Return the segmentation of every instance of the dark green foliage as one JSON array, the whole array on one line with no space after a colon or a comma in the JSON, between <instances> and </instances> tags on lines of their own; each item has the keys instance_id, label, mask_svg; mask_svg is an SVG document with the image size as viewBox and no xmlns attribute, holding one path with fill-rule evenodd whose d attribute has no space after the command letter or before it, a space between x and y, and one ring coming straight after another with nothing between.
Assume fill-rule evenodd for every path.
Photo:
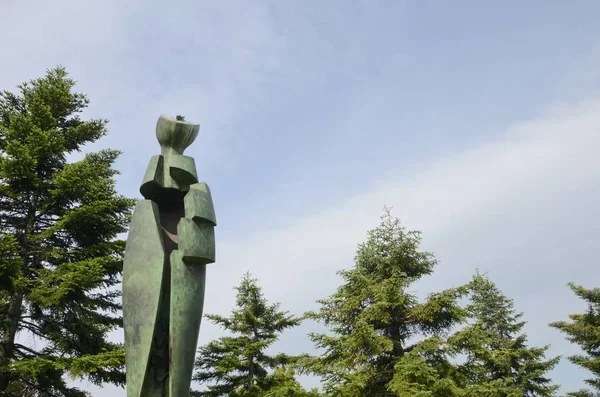
<instances>
[{"instance_id":1,"label":"dark green foliage","mask_svg":"<svg viewBox=\"0 0 600 397\"><path fill-rule=\"evenodd\" d=\"M111 149L85 155L83 160L68 165L66 158L68 154L82 149L85 144L96 141L106 133L105 120L81 120L79 113L88 106L87 96L72 92L75 83L62 67L47 71L45 77L20 85L18 95L5 91L0 95L0 395L13 396L33 395L42 396L84 396L85 392L66 386L64 375L85 376L97 384L105 382L120 384L124 383L122 347L107 341L107 333L121 324L119 291L113 288L119 281L125 243L114 239L126 230L133 201L116 194L114 176L118 173L111 167L119 153Z\"/></svg>"},{"instance_id":2,"label":"dark green foliage","mask_svg":"<svg viewBox=\"0 0 600 397\"><path fill-rule=\"evenodd\" d=\"M582 349L584 354L570 356L569 360L575 364L591 372L595 377L585 380L593 390L583 390L567 394L574 397L596 397L600 396L600 288L586 289L570 282L569 286L578 297L585 301L588 310L584 313L570 315L570 321L560 321L549 324L566 334L569 341L578 345Z\"/></svg>"},{"instance_id":3,"label":"dark green foliage","mask_svg":"<svg viewBox=\"0 0 600 397\"><path fill-rule=\"evenodd\" d=\"M425 301L420 302L411 290L411 286L422 277L432 273L436 263L432 254L419 250L421 239L419 232L406 230L386 209L380 226L369 232L367 241L359 246L353 268L339 272L344 282L331 297L318 301L322 307L316 312L307 312L307 317L321 322L329 328L330 334L310 334L316 346L324 351L322 355L305 361L307 371L320 376L324 379L324 389L329 395L346 397L363 396L375 397L405 395L415 395L405 392L412 375L421 376L414 371L421 372L420 363L434 364L435 355L419 354L417 349L426 347L425 337L440 337L463 318L463 311L456 302L465 291L461 288L453 289L430 295ZM402 370L402 376L394 377L398 370Z\"/></svg>"},{"instance_id":4,"label":"dark green foliage","mask_svg":"<svg viewBox=\"0 0 600 397\"><path fill-rule=\"evenodd\" d=\"M223 337L200 348L196 364L195 380L207 386L207 390L194 392L194 396L218 397L222 396L239 397L243 396L254 397L279 396L300 397L309 397L315 395L303 390L294 377L292 366L299 358L283 354L269 356L266 351L284 330L300 325L301 319L279 310L279 304L268 304L256 280L246 274L237 289L236 307L228 318L217 315L205 316L214 323L219 325L232 335Z\"/></svg>"},{"instance_id":5,"label":"dark green foliage","mask_svg":"<svg viewBox=\"0 0 600 397\"><path fill-rule=\"evenodd\" d=\"M465 396L464 390L460 384L460 377L457 367L454 363L452 351L448 345L445 338L438 335L435 335L421 341L412 349L400 358L395 366L394 376L389 386L395 392L397 397L444 397Z\"/></svg>"},{"instance_id":6,"label":"dark green foliage","mask_svg":"<svg viewBox=\"0 0 600 397\"><path fill-rule=\"evenodd\" d=\"M258 394L259 396L270 397L318 397L323 395L315 389L306 391L295 378L295 371L290 368L281 367L274 370L270 377L270 385L269 390L264 393Z\"/></svg>"},{"instance_id":7,"label":"dark green foliage","mask_svg":"<svg viewBox=\"0 0 600 397\"><path fill-rule=\"evenodd\" d=\"M522 314L515 311L512 300L503 295L492 281L477 273L469 285L470 295L470 302L467 308L469 316L468 324L449 338L448 342L452 345L455 352L466 356L466 362L459 367L461 374L460 378L467 396L521 397L554 396L558 386L552 384L548 372L559 362L559 356L545 361L544 357L548 347L528 347L526 343L527 336L522 332L525 322L521 321Z\"/></svg>"}]
</instances>

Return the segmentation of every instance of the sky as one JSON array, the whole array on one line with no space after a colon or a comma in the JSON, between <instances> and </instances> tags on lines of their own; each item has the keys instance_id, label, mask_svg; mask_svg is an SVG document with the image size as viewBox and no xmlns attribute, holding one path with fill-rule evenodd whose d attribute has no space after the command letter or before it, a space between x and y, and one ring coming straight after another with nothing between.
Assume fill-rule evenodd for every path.
<instances>
[{"instance_id":1,"label":"sky","mask_svg":"<svg viewBox=\"0 0 600 397\"><path fill-rule=\"evenodd\" d=\"M596 255L600 238L600 71L600 2L579 0L481 1L408 0L404 1L199 1L106 0L101 2L1 0L0 25L4 56L0 58L0 89L15 90L17 83L43 76L46 69L62 64L92 101L85 117L110 119L108 135L85 149L91 151L107 147L120 149L118 190L127 196L140 197L138 188L150 157L160 151L153 132L158 115L180 115L200 124L200 136L185 153L196 158L199 177L211 186L217 214L217 262L208 268L205 313L229 314L234 302L234 288L247 270L259 279L267 298L294 314L317 308L315 301L332 293L341 282L335 271L352 266L357 244L365 240L367 231L377 226L384 206L390 206L406 227L423 231L423 249L433 252L439 261L437 271L414 287L420 296L467 282L477 269L486 272L524 315L531 346L551 345L548 356L576 354L579 350L546 324L586 309L565 284L571 281L590 287L600 286L600 268ZM307 323L283 335L276 349L292 353L314 351L305 334L322 328ZM579 389L588 374L563 359L551 375L564 391ZM125 390L109 386L100 389L83 381L80 385L100 397L125 397ZM199 345L221 336L221 330L204 320ZM303 378L308 387L316 384L314 379ZM122 341L120 329L111 336Z\"/></svg>"}]
</instances>

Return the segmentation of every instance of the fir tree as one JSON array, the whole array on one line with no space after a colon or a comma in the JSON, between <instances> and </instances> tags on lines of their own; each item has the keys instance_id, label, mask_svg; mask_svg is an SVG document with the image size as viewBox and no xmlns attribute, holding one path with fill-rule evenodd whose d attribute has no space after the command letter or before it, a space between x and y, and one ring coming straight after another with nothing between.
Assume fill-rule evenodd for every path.
<instances>
[{"instance_id":1,"label":"fir tree","mask_svg":"<svg viewBox=\"0 0 600 397\"><path fill-rule=\"evenodd\" d=\"M322 305L318 311L307 313L307 317L321 322L329 328L329 333L309 335L318 348L324 350L321 356L312 358L305 363L306 370L323 378L325 391L333 396L367 396L371 397L396 396L408 379L394 378L397 369L403 365L403 358L416 347L421 346L424 338L442 335L462 319L462 311L456 300L465 292L459 288L432 294L422 303L410 289L415 282L434 271L436 261L431 253L420 251L421 234L416 231L407 231L387 208L379 226L369 232L367 241L359 246L353 268L339 272L344 282L331 297L318 301Z\"/></svg>"},{"instance_id":2,"label":"fir tree","mask_svg":"<svg viewBox=\"0 0 600 397\"><path fill-rule=\"evenodd\" d=\"M455 355L448 345L446 338L439 335L435 335L417 343L413 349L399 359L395 367L395 373L390 385L390 390L394 391L397 397L464 397L466 393L460 381L461 378L458 367L455 363Z\"/></svg>"},{"instance_id":3,"label":"fir tree","mask_svg":"<svg viewBox=\"0 0 600 397\"><path fill-rule=\"evenodd\" d=\"M279 304L269 304L263 294L258 282L247 273L243 278L241 283L237 288L236 307L229 317L214 315L206 315L208 319L230 333L232 336L225 336L200 348L196 364L195 380L205 385L207 390L194 392L194 396L218 397L222 396L237 397L262 397L271 396L308 397L314 395L304 391L294 378L292 366L298 358L284 354L268 355L266 351L278 338L281 333L287 329L298 326L301 319L280 310Z\"/></svg>"},{"instance_id":4,"label":"fir tree","mask_svg":"<svg viewBox=\"0 0 600 397\"><path fill-rule=\"evenodd\" d=\"M587 303L587 310L585 313L569 315L571 321L560 321L549 324L550 326L558 329L567 335L567 340L580 346L585 355L576 355L568 357L570 361L579 366L586 369L592 373L594 377L585 381L593 390L581 390L577 392L568 393L569 396L576 397L600 397L600 288L586 289L570 282L569 286L575 294Z\"/></svg>"},{"instance_id":5,"label":"fir tree","mask_svg":"<svg viewBox=\"0 0 600 397\"><path fill-rule=\"evenodd\" d=\"M552 384L547 374L559 361L559 357L546 360L544 355L549 347L527 347L527 336L522 332L525 322L521 321L522 313L517 313L512 300L503 295L492 281L477 272L469 285L470 293L470 302L467 308L470 320L469 324L448 339L458 353L466 355L466 362L461 366L466 396L515 397L554 396L558 386Z\"/></svg>"},{"instance_id":6,"label":"fir tree","mask_svg":"<svg viewBox=\"0 0 600 397\"><path fill-rule=\"evenodd\" d=\"M133 201L116 194L114 177L117 172L111 167L119 153L113 150L104 150L86 155L84 159L74 163L67 163L66 155L82 149L85 144L95 142L106 133L106 120L82 120L79 115L90 103L85 95L73 92L75 82L69 78L64 68L59 67L48 71L44 77L20 85L18 95L4 90L0 95L0 396L86 396L85 392L66 385L65 375L86 376L97 385L106 382L120 384L124 383L123 364L124 355L121 347L107 340L107 333L121 324L119 294L113 287L118 284L125 242L115 239L118 234L125 232Z\"/></svg>"},{"instance_id":7,"label":"fir tree","mask_svg":"<svg viewBox=\"0 0 600 397\"><path fill-rule=\"evenodd\" d=\"M296 373L295 373L294 369L290 368L281 367L274 370L270 378L270 384L269 389L265 394L261 394L261 396L268 397L319 397L323 395L315 388L309 391L305 390L295 378Z\"/></svg>"}]
</instances>

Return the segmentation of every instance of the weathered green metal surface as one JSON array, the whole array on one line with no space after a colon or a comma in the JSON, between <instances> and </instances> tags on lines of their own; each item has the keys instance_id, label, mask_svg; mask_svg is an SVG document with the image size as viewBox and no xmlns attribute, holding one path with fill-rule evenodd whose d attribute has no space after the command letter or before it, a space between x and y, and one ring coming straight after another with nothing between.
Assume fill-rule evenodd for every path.
<instances>
[{"instance_id":1,"label":"weathered green metal surface","mask_svg":"<svg viewBox=\"0 0 600 397\"><path fill-rule=\"evenodd\" d=\"M141 194L147 199L150 199L158 195L163 184L164 174L164 157L160 155L156 155L151 158L142 182L140 189Z\"/></svg>"},{"instance_id":2,"label":"weathered green metal surface","mask_svg":"<svg viewBox=\"0 0 600 397\"><path fill-rule=\"evenodd\" d=\"M191 264L184 263L181 251L176 250L171 253L171 312L169 335L170 352L171 356L169 382L169 396L185 396L189 395L190 381L193 372L194 361L203 308L205 283L206 265L197 263Z\"/></svg>"},{"instance_id":3,"label":"weathered green metal surface","mask_svg":"<svg viewBox=\"0 0 600 397\"><path fill-rule=\"evenodd\" d=\"M180 186L184 186L188 187L193 184L198 182L198 178L196 172L195 162L193 158L188 156L178 155L171 155L169 159L170 175Z\"/></svg>"},{"instance_id":4,"label":"weathered green metal surface","mask_svg":"<svg viewBox=\"0 0 600 397\"><path fill-rule=\"evenodd\" d=\"M185 208L185 217L196 220L203 220L210 223L215 227L217 223L211 193L207 184L203 182L191 185L189 191L184 198Z\"/></svg>"},{"instance_id":5,"label":"weathered green metal surface","mask_svg":"<svg viewBox=\"0 0 600 397\"><path fill-rule=\"evenodd\" d=\"M185 148L191 144L198 134L199 126L182 120L161 116L157 123L156 134L161 147L161 154L152 157L139 190L147 200L139 200L133 215L124 262L123 293L127 386L127 397L188 397L203 308L206 270L206 264L215 262L215 245L214 228L216 221L210 189L205 183L199 183L193 158L182 154Z\"/></svg>"},{"instance_id":6,"label":"weathered green metal surface","mask_svg":"<svg viewBox=\"0 0 600 397\"><path fill-rule=\"evenodd\" d=\"M124 312L124 325L125 339L127 344L126 355L127 364L126 368L128 396L146 396L150 394L142 394L142 386L147 370L154 339L155 329L159 313L165 258L164 248L161 234L158 208L157 204L149 200L140 200L135 207L125 254L123 276L123 285L128 287L123 289L123 306L127 308Z\"/></svg>"},{"instance_id":7,"label":"weathered green metal surface","mask_svg":"<svg viewBox=\"0 0 600 397\"><path fill-rule=\"evenodd\" d=\"M156 129L156 136L161 148L161 155L168 157L172 155L183 155L184 150L192 144L196 138L199 132L199 125L183 120L176 119L163 115L158 118Z\"/></svg>"},{"instance_id":8,"label":"weathered green metal surface","mask_svg":"<svg viewBox=\"0 0 600 397\"><path fill-rule=\"evenodd\" d=\"M213 263L215 260L215 243L213 226L209 224L192 220L193 219L184 218L180 220L178 227L179 246L184 262L189 264L193 263L204 264Z\"/></svg>"}]
</instances>

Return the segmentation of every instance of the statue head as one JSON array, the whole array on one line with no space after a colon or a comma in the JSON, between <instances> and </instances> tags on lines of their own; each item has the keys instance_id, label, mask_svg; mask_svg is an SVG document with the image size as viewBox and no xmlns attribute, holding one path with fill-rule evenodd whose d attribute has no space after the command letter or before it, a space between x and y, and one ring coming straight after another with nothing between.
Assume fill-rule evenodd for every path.
<instances>
[{"instance_id":1,"label":"statue head","mask_svg":"<svg viewBox=\"0 0 600 397\"><path fill-rule=\"evenodd\" d=\"M164 156L168 156L171 154L177 154L182 155L185 149L193 143L199 132L199 125L186 121L183 116L178 116L175 118L161 115L157 121L156 130L156 135L161 148L161 154Z\"/></svg>"}]
</instances>

